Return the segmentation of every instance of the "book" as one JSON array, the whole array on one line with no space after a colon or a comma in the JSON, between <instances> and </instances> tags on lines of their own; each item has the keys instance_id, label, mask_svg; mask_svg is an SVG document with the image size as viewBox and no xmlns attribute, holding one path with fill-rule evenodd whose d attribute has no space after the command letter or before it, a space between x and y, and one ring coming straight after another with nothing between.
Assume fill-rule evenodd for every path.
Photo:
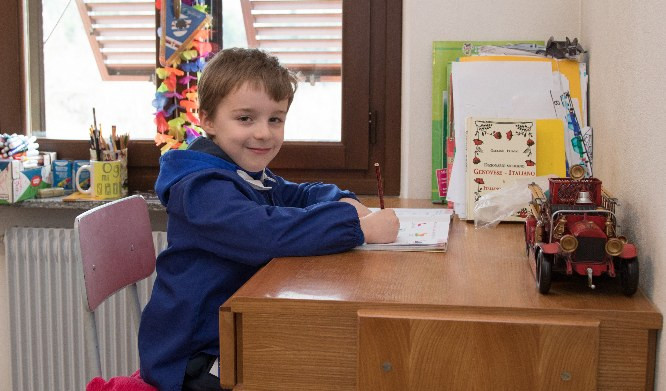
<instances>
[{"instance_id":1,"label":"book","mask_svg":"<svg viewBox=\"0 0 666 391\"><path fill-rule=\"evenodd\" d=\"M395 242L386 244L364 244L355 248L361 250L400 251L438 251L442 252L446 251L448 239L450 223L453 212L451 209L431 208L393 208L400 222L400 226L397 238ZM378 209L371 208L371 212Z\"/></svg>"},{"instance_id":2,"label":"book","mask_svg":"<svg viewBox=\"0 0 666 391\"><path fill-rule=\"evenodd\" d=\"M468 219L474 219L474 206L481 196L491 191L498 190L510 185L518 178L536 177L536 121L527 119L505 119L468 117L466 124L467 144L467 209L466 213ZM527 209L523 208L514 215L507 217L505 221L523 221L527 214Z\"/></svg>"}]
</instances>

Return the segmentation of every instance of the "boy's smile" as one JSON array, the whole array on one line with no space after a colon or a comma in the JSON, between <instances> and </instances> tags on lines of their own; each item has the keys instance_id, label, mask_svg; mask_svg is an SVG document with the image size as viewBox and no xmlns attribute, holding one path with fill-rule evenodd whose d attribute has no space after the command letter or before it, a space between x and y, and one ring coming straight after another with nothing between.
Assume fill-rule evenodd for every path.
<instances>
[{"instance_id":1,"label":"boy's smile","mask_svg":"<svg viewBox=\"0 0 666 391\"><path fill-rule=\"evenodd\" d=\"M221 100L214 113L200 112L202 127L218 146L238 165L246 171L255 172L262 171L278 153L284 140L284 129L288 106L288 99L277 102L271 99L261 86L246 82Z\"/></svg>"}]
</instances>

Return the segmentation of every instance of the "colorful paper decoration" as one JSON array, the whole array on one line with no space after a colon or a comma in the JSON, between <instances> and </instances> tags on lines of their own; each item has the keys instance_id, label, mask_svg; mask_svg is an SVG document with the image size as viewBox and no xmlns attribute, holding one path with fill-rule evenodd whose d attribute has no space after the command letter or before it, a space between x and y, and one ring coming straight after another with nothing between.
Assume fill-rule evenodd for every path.
<instances>
[{"instance_id":1,"label":"colorful paper decoration","mask_svg":"<svg viewBox=\"0 0 666 391\"><path fill-rule=\"evenodd\" d=\"M160 81L151 105L156 109L154 121L157 127L157 133L154 140L164 153L171 149L185 149L189 143L202 134L203 130L199 126L197 84L200 75L212 50L210 39L210 26L212 19L203 0L156 0L156 9L162 13L161 24L156 33L160 36L160 60L162 67L156 68L156 74ZM173 1L181 2L179 18L173 14Z\"/></svg>"}]
</instances>

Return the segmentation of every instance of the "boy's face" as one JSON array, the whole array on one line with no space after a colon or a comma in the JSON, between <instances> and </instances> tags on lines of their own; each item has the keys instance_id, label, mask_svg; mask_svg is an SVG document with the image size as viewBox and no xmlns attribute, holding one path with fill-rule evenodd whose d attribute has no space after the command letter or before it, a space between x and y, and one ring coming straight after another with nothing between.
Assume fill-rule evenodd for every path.
<instances>
[{"instance_id":1,"label":"boy's face","mask_svg":"<svg viewBox=\"0 0 666 391\"><path fill-rule=\"evenodd\" d=\"M284 140L284 129L288 106L288 99L277 102L271 99L269 95L261 88L257 89L251 84L247 82L221 100L216 109L215 113L201 113L201 124L206 133L211 136L216 144L232 158L234 162L247 171L255 172L263 170L278 153Z\"/></svg>"}]
</instances>

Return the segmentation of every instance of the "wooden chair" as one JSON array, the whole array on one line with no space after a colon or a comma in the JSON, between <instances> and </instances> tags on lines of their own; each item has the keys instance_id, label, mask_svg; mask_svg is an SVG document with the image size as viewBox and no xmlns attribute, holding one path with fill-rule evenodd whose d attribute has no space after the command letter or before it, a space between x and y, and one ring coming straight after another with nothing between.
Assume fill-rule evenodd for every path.
<instances>
[{"instance_id":1,"label":"wooden chair","mask_svg":"<svg viewBox=\"0 0 666 391\"><path fill-rule=\"evenodd\" d=\"M92 209L76 217L74 227L83 280L83 305L86 311L85 322L85 341L86 357L94 372L94 376L101 376L101 362L96 323L95 311L107 298L125 287L129 288L130 311L138 331L141 310L136 283L152 274L155 269L156 259L147 204L143 197L136 195L111 202Z\"/></svg>"}]
</instances>

